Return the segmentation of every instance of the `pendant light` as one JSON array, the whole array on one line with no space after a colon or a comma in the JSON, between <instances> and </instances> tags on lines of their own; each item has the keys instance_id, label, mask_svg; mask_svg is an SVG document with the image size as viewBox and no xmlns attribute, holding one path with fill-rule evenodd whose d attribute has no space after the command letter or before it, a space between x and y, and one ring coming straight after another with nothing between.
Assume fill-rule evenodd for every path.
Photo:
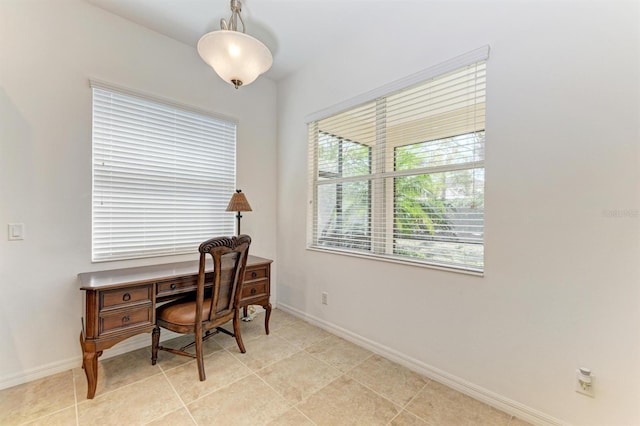
<instances>
[{"instance_id":1,"label":"pendant light","mask_svg":"<svg viewBox=\"0 0 640 426\"><path fill-rule=\"evenodd\" d=\"M213 68L216 73L226 82L233 85L237 89L241 86L250 84L260 75L269 70L273 61L271 52L262 42L245 33L245 25L241 15L241 2L237 0L230 0L232 14L228 23L222 18L220 22L220 30L204 34L197 44L197 51L204 61ZM242 26L242 32L238 31L238 18Z\"/></svg>"}]
</instances>

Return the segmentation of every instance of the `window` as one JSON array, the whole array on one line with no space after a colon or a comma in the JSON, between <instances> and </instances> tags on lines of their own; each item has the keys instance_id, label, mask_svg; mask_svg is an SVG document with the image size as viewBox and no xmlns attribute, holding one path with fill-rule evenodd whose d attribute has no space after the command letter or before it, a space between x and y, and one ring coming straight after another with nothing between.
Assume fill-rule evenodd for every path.
<instances>
[{"instance_id":1,"label":"window","mask_svg":"<svg viewBox=\"0 0 640 426\"><path fill-rule=\"evenodd\" d=\"M225 211L228 201L235 188L236 123L182 107L92 81L93 97L93 180L92 203L92 261L104 261L192 253L197 250L198 244L212 236L234 234L234 217Z\"/></svg>"},{"instance_id":2,"label":"window","mask_svg":"<svg viewBox=\"0 0 640 426\"><path fill-rule=\"evenodd\" d=\"M309 138L310 200L308 246L312 248L481 273L484 267L484 157L485 135L485 83L487 47L391 85L347 103L317 114L308 120Z\"/></svg>"}]
</instances>

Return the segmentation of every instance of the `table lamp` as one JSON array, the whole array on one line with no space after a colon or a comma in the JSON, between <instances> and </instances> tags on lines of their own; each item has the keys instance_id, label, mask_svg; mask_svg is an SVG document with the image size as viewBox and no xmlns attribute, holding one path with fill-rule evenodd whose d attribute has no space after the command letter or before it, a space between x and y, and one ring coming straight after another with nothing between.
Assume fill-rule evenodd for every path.
<instances>
[{"instance_id":1,"label":"table lamp","mask_svg":"<svg viewBox=\"0 0 640 426\"><path fill-rule=\"evenodd\" d=\"M251 207L246 198L244 193L239 189L233 194L229 203L225 211L237 211L236 219L237 217L237 235L241 235L240 228L241 216L242 218L241 212L248 211L252 211Z\"/></svg>"}]
</instances>

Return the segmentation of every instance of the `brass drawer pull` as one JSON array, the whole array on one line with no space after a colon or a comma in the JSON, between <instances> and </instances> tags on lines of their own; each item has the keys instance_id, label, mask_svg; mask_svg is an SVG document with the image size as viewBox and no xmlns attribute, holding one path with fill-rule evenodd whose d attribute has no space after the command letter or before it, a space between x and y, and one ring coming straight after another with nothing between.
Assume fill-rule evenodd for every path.
<instances>
[{"instance_id":1,"label":"brass drawer pull","mask_svg":"<svg viewBox=\"0 0 640 426\"><path fill-rule=\"evenodd\" d=\"M251 278L253 279L257 277L257 271L256 273L255 271L251 273Z\"/></svg>"},{"instance_id":2,"label":"brass drawer pull","mask_svg":"<svg viewBox=\"0 0 640 426\"><path fill-rule=\"evenodd\" d=\"M172 290L176 289L177 285L174 283L173 282L170 286L170 287Z\"/></svg>"},{"instance_id":3,"label":"brass drawer pull","mask_svg":"<svg viewBox=\"0 0 640 426\"><path fill-rule=\"evenodd\" d=\"M130 321L130 317L128 315L124 315L126 316L122 317L122 322L125 323L126 323Z\"/></svg>"},{"instance_id":4,"label":"brass drawer pull","mask_svg":"<svg viewBox=\"0 0 640 426\"><path fill-rule=\"evenodd\" d=\"M257 289L255 288L251 288L250 293L252 294L250 295L255 295L257 293Z\"/></svg>"},{"instance_id":5,"label":"brass drawer pull","mask_svg":"<svg viewBox=\"0 0 640 426\"><path fill-rule=\"evenodd\" d=\"M130 293L125 293L122 298L125 302L130 300L131 298L131 297Z\"/></svg>"}]
</instances>

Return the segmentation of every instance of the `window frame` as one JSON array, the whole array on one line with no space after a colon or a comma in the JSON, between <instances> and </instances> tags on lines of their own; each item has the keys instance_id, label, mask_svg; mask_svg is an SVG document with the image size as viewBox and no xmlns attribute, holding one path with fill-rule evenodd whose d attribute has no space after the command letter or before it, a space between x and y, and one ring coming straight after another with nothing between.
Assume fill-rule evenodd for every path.
<instances>
[{"instance_id":1,"label":"window frame","mask_svg":"<svg viewBox=\"0 0 640 426\"><path fill-rule=\"evenodd\" d=\"M393 200L392 204L395 210L396 202L396 185L397 179L412 176L430 175L453 172L482 170L484 176L485 165L484 157L482 160L463 163L453 163L435 167L437 171L429 173L424 169L414 169L412 173L408 170L400 176L393 176ZM433 235L431 236L416 236L413 238L404 238L409 240L453 243L464 244L471 246L480 245L484 248L484 237L482 242L467 238L461 237L445 237ZM396 150L405 146L426 144L466 136L466 137L480 135L484 138L485 133L485 129L483 128L469 133L454 135L442 138L403 145L398 145L390 147L394 153L394 172L399 172L396 169L395 154ZM396 248L398 237L397 229L394 225L393 235L389 238L393 240L393 254L396 255ZM470 272L482 273L483 269L477 271L472 269ZM458 268L447 266L446 269L451 269L458 270ZM397 217L394 216L394 223ZM445 189L451 189L450 186ZM482 145L484 148L484 141Z\"/></svg>"},{"instance_id":2,"label":"window frame","mask_svg":"<svg viewBox=\"0 0 640 426\"><path fill-rule=\"evenodd\" d=\"M413 75L311 115L306 118L309 129L309 149L308 156L310 177L309 186L309 199L307 215L307 249L340 254L463 273L483 277L485 268L484 257L484 229L481 242L468 241L464 244L480 244L482 248L482 263L480 267L464 266L414 259L396 254L395 245L397 231L394 227L395 221L396 181L399 177L420 175L425 170L433 169L440 173L469 170L474 180L476 171L482 170L482 199L484 207L484 159L460 166L455 163L434 167L401 172L395 169L395 151L402 146L431 142L427 140L400 145L386 144L386 130L378 128L376 140L384 141L371 148L376 151L377 158L370 162L371 172L368 176L359 176L360 180L367 180L369 184L370 233L385 229L384 236L371 239L371 251L361 252L319 244L318 237L320 233L318 222L318 189L321 184L318 180L318 136L313 141L313 134L317 135L324 130L318 129L318 121L335 116L373 101L378 105L384 105L388 95L456 70L478 63L488 62L489 46L485 46ZM483 144L486 131L486 121L481 129L474 129L471 134L482 134ZM387 170L389 155L393 160L393 170ZM449 134L435 140L452 138L460 135ZM482 228L484 228L484 220L482 216ZM381 197L384 201L375 201Z\"/></svg>"},{"instance_id":3,"label":"window frame","mask_svg":"<svg viewBox=\"0 0 640 426\"><path fill-rule=\"evenodd\" d=\"M349 180L345 182L342 178L345 178L343 169L344 165L342 159L344 156L344 146L345 142L356 145L362 146L368 148L368 172L365 176L371 175L372 169L372 148L362 143L338 136L325 132L319 132L325 137L334 138L338 144L338 172L324 172L320 170L318 165L318 180L322 182L327 185L336 184L336 216L342 216L344 201L344 191L343 184L350 182L358 182L364 180L368 181L367 195L368 203L368 219L365 228L365 237L368 237L368 246L372 244L370 236L372 228L371 209L371 182L366 179L357 179L361 175L348 177ZM332 244L329 238L323 245L327 247L340 248L345 248L345 245ZM342 218L336 217L336 224L339 224L338 231L342 231ZM319 240L326 238L323 236L317 239ZM333 183L332 176L337 182ZM321 181L323 178L328 180ZM319 183L320 187L323 183Z\"/></svg>"}]
</instances>

